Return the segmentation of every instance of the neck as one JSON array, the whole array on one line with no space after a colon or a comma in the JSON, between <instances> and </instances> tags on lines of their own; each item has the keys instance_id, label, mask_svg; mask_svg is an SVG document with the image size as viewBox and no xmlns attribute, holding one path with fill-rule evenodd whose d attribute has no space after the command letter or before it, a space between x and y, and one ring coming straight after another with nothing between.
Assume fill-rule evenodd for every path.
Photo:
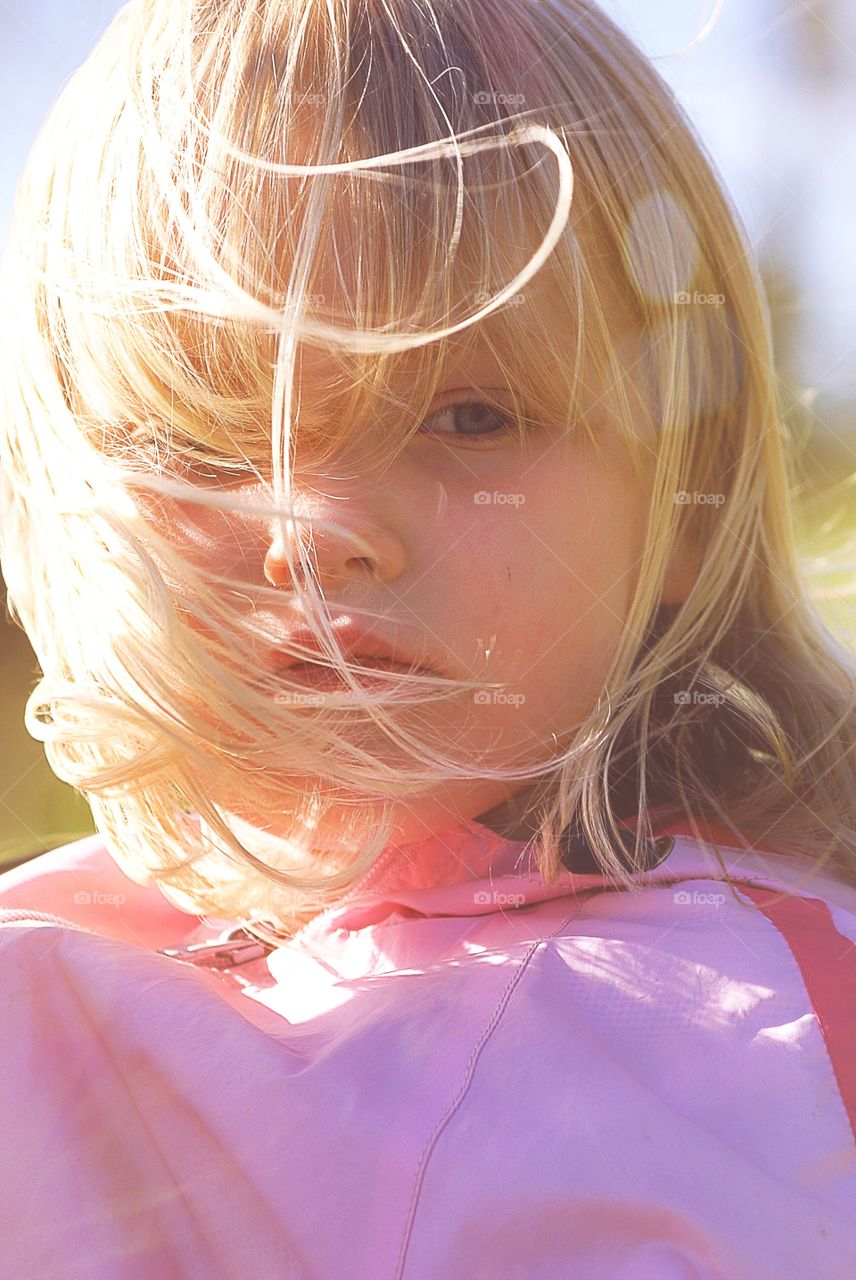
<instances>
[{"instance_id":1,"label":"neck","mask_svg":"<svg viewBox=\"0 0 856 1280\"><path fill-rule=\"evenodd\" d=\"M477 816L474 820L490 829L497 835L505 839L515 841L528 841L538 834L538 828L535 822L533 813L526 808L527 794L518 793L489 810Z\"/></svg>"}]
</instances>

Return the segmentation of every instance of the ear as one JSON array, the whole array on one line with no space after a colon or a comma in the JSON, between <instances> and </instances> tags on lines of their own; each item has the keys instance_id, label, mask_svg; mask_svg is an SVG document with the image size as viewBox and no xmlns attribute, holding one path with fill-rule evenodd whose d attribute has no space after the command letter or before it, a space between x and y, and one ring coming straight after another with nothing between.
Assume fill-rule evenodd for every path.
<instances>
[{"instance_id":1,"label":"ear","mask_svg":"<svg viewBox=\"0 0 856 1280\"><path fill-rule=\"evenodd\" d=\"M660 599L661 605L673 605L682 603L692 588L698 576L701 560L701 551L695 541L685 535L677 538L670 554Z\"/></svg>"}]
</instances>

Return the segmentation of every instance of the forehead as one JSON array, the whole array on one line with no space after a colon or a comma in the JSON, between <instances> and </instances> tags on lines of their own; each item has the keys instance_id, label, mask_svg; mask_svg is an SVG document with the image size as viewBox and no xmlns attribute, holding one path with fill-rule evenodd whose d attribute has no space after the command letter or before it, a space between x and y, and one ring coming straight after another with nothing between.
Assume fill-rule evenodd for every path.
<instances>
[{"instance_id":1,"label":"forehead","mask_svg":"<svg viewBox=\"0 0 856 1280\"><path fill-rule=\"evenodd\" d=\"M308 396L349 388L359 376L357 357L346 350L334 350L301 342L298 347L295 366L295 378L299 392ZM483 339L465 344L452 341L442 352L438 344L434 349L434 358L441 363L444 383L463 377L480 381L502 377L504 363L500 353ZM406 378L409 366L413 361L413 353L403 352L392 357L396 376ZM431 346L419 358L431 360Z\"/></svg>"},{"instance_id":2,"label":"forehead","mask_svg":"<svg viewBox=\"0 0 856 1280\"><path fill-rule=\"evenodd\" d=\"M308 268L306 289L311 313L348 331L360 327L391 332L447 327L483 308L486 289L493 297L521 274L544 238L552 212L536 168L519 175L490 150L468 158L456 248L449 258L443 242L454 230L458 186L449 161L429 168L403 166L390 184L353 178L343 173L288 176L283 183L297 198L289 202L274 258L286 278L294 269L293 251L303 212L301 192L318 181L324 199L315 254ZM627 338L639 319L621 260L598 211L598 199L577 174L566 242L556 247L540 269L503 308L440 343L395 354L389 362L393 371L439 361L451 377L470 369L491 373L496 365L495 349L502 351L506 364L513 364L517 346L513 332L515 322L552 324L571 353L577 336L570 328L579 283L571 280L569 257L580 255L585 260L611 335ZM330 353L301 340L299 358L307 384L326 384L361 363L343 346ZM322 158L317 134L320 122L316 109L302 108L289 133L290 161L299 165L317 165ZM381 139L360 136L346 148L348 157L376 153ZM541 193L530 206L525 197L531 184ZM528 305L517 308L522 295Z\"/></svg>"},{"instance_id":3,"label":"forehead","mask_svg":"<svg viewBox=\"0 0 856 1280\"><path fill-rule=\"evenodd\" d=\"M576 381L585 401L609 392L590 364L591 353L584 349L577 379L578 316L587 331L589 317L578 312L580 281L571 280L566 246L561 246L504 306L444 339L386 355L348 350L347 343L326 346L324 337L300 338L295 343L294 398L312 420L317 408L319 423L341 418L341 411L360 414L360 390L368 387L382 398L409 397L413 387L423 405L422 388L453 389L465 382L492 388L522 381L529 392ZM476 248L475 256L463 249L449 266L447 296L441 283L428 290L429 272L444 256L428 254L413 238L419 206L401 209L402 219L381 216L378 206L357 211L348 199L335 199L338 178L331 191L321 234L306 277L307 317L317 323L334 325L346 334L368 328L392 335L451 327L484 308L485 288L495 297L526 265L542 240L547 225L530 228L511 246L501 213L489 224L495 243L487 257ZM598 222L582 185L578 184L569 233L589 272L594 306L603 314L606 338L622 371L631 372L638 360L639 318L632 304L632 292ZM393 225L407 238L398 248L388 239ZM484 265L498 276L484 281ZM399 264L411 264L409 271L398 277ZM287 275L294 262L279 260ZM539 364L535 345L539 345L544 358ZM539 329L548 340L536 344ZM371 396L374 410L381 404Z\"/></svg>"}]
</instances>

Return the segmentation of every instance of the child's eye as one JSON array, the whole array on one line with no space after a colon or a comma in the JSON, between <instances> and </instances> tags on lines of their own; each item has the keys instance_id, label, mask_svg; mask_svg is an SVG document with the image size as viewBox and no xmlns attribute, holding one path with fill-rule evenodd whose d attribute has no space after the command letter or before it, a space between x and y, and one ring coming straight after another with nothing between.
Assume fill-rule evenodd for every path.
<instances>
[{"instance_id":1,"label":"child's eye","mask_svg":"<svg viewBox=\"0 0 856 1280\"><path fill-rule=\"evenodd\" d=\"M445 420L451 424L451 430L433 428L426 434L434 434L477 445L481 440L495 441L508 435L515 427L517 420L515 415L488 402L476 399L461 399L445 406L426 417L421 425L420 434L426 424Z\"/></svg>"}]
</instances>

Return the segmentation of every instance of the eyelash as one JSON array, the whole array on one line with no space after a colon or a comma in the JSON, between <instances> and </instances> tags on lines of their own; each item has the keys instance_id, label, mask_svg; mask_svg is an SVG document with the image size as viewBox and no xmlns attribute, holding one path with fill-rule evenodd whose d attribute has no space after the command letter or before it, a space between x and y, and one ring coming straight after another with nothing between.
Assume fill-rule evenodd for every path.
<instances>
[{"instance_id":1,"label":"eyelash","mask_svg":"<svg viewBox=\"0 0 856 1280\"><path fill-rule=\"evenodd\" d=\"M238 464L232 467L215 468L210 471L200 470L205 464L203 457L199 457L207 452L203 447L197 447L195 458L189 460L181 457L173 463L173 469L177 470L179 474L184 476L193 475L195 479L212 480L240 480L254 474L249 464Z\"/></svg>"},{"instance_id":2,"label":"eyelash","mask_svg":"<svg viewBox=\"0 0 856 1280\"><path fill-rule=\"evenodd\" d=\"M421 426L462 407L479 406L492 410L502 421L502 425L498 430L480 435L465 436L454 433L434 433L420 431L416 434L434 434L461 442L465 448L483 448L482 440L488 444L507 439L520 424L520 419L513 413L504 411L489 401L471 397L461 396L423 418ZM188 463L178 469L186 474L192 471L197 479L231 479L240 480L251 474L251 470L246 464L231 468L216 469L212 472L195 470L199 463L198 457L195 463ZM204 452L204 448L197 447L197 452Z\"/></svg>"},{"instance_id":3,"label":"eyelash","mask_svg":"<svg viewBox=\"0 0 856 1280\"><path fill-rule=\"evenodd\" d=\"M462 397L452 401L427 416L421 425L462 407L483 406L497 414L503 421L503 426L498 430L493 432L469 436L453 433L425 433L466 441L465 447L472 447L471 441L475 443L475 447L481 447L480 441L484 440L491 442L506 438L513 432L519 420L513 413L504 411L488 401L471 398Z\"/></svg>"}]
</instances>

